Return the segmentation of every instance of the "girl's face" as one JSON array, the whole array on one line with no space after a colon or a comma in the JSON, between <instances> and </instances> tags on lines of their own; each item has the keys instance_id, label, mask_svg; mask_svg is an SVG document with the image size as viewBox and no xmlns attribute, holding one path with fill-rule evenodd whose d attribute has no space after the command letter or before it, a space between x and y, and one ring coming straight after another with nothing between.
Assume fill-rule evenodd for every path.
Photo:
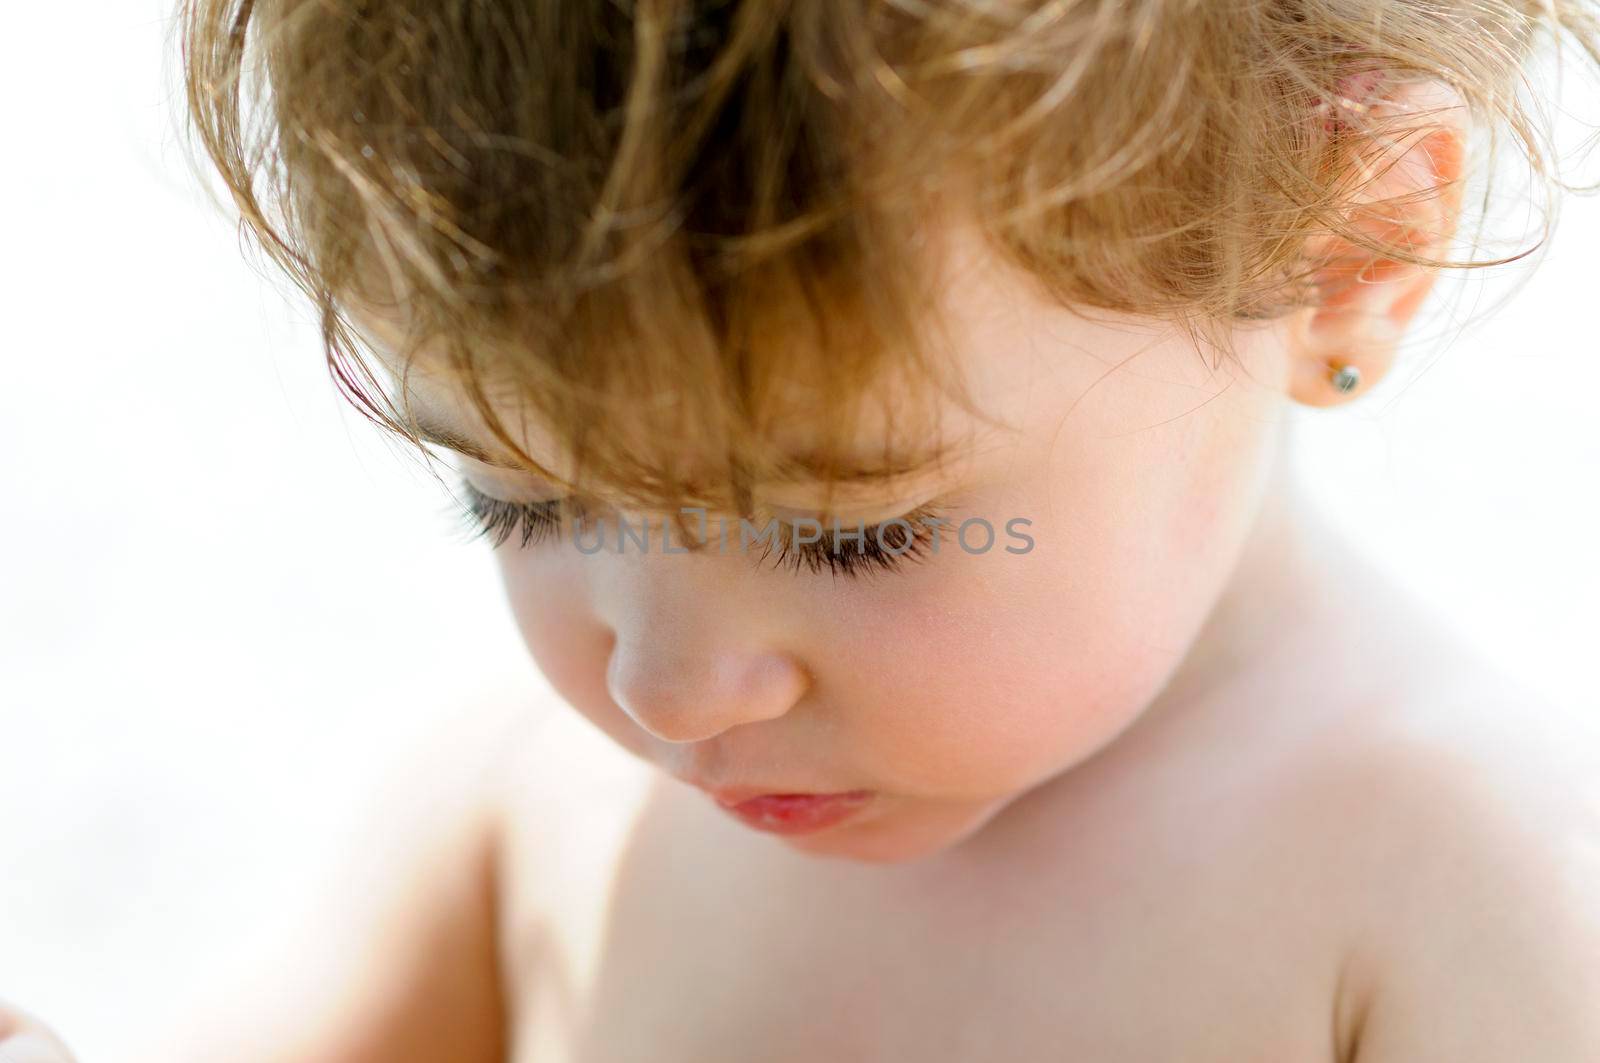
<instances>
[{"instance_id":1,"label":"girl's face","mask_svg":"<svg viewBox=\"0 0 1600 1063\"><path fill-rule=\"evenodd\" d=\"M655 518L646 549L606 528L601 551L593 534L521 546L518 534L496 549L500 568L525 643L557 691L613 740L670 775L731 803L751 796L869 792L865 800L759 801L727 814L804 852L870 861L899 861L932 854L970 835L1015 798L1090 756L1128 727L1153 700L1188 653L1240 555L1273 471L1291 365L1279 328L1260 326L1239 336L1241 363L1212 371L1199 352L1153 320L1085 321L1035 295L968 231L953 229L942 253L950 271L945 306L975 400L1010 429L998 431L952 411L944 427L972 445L940 479L906 482L830 511L850 530L944 499L945 540L895 569L855 577L761 562L757 547L741 550L735 519L726 552L666 552ZM492 438L445 382L413 368L409 386L417 415L485 448ZM548 498L547 486L463 456L462 475L482 495L516 501ZM796 515L809 512L804 489L765 500ZM863 452L882 442L863 432Z\"/></svg>"}]
</instances>

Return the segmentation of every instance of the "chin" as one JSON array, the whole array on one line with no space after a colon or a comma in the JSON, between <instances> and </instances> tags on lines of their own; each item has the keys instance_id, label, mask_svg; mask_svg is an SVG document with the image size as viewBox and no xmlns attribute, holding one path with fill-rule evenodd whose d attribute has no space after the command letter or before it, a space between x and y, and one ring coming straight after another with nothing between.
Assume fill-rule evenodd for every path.
<instances>
[{"instance_id":1,"label":"chin","mask_svg":"<svg viewBox=\"0 0 1600 1063\"><path fill-rule=\"evenodd\" d=\"M845 823L834 829L815 834L786 837L780 842L792 850L809 856L869 864L909 864L953 852L975 836L1015 798L1008 797L981 803L940 804L917 808L896 808L892 814L855 824Z\"/></svg>"}]
</instances>

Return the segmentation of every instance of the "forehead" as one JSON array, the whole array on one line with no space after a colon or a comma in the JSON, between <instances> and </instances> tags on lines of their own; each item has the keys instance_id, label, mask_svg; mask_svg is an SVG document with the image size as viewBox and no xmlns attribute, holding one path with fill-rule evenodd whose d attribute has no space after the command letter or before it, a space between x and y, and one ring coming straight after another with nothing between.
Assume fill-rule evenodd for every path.
<instances>
[{"instance_id":1,"label":"forehead","mask_svg":"<svg viewBox=\"0 0 1600 1063\"><path fill-rule=\"evenodd\" d=\"M946 223L928 231L927 247L939 277L938 328L933 331L959 393L944 393L891 367L871 386L841 448L846 463L868 473L858 485L844 477L836 490L876 493L937 482L1027 438L1050 414L1065 415L1066 399L1161 341L1167 322L1112 314L1086 320L1048 298L1026 273L1000 258L975 225ZM405 401L422 438L507 465L517 465L515 455L498 442L453 375L425 345L403 362L395 352L401 335L394 320L367 311L352 317L397 391L403 374ZM496 417L528 455L569 483L575 470L563 441L528 414L511 389L496 393L493 381L483 382ZM789 408L773 418L767 433L773 443L796 458L799 469L821 464L815 426L805 413L808 395L796 389ZM694 464L696 439L634 440L639 453L654 453L664 461ZM782 490L817 487L801 478L769 485ZM886 478L886 458L901 475ZM942 450L948 457L942 464L933 460Z\"/></svg>"}]
</instances>

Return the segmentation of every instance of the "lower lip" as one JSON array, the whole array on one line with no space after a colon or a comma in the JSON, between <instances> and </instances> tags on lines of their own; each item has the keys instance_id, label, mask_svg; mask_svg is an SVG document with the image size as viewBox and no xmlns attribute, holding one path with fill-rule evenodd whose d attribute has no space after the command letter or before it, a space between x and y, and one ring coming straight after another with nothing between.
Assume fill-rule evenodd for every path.
<instances>
[{"instance_id":1,"label":"lower lip","mask_svg":"<svg viewBox=\"0 0 1600 1063\"><path fill-rule=\"evenodd\" d=\"M777 834L804 834L822 830L835 825L854 815L870 802L872 791L854 791L837 794L781 794L765 795L732 804L718 802L719 805L753 828Z\"/></svg>"}]
</instances>

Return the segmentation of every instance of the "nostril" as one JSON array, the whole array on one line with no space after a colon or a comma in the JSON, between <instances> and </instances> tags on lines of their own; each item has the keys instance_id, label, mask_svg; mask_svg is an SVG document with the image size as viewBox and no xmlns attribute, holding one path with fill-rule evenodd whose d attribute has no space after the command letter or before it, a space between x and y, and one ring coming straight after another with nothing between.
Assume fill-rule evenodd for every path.
<instances>
[{"instance_id":1,"label":"nostril","mask_svg":"<svg viewBox=\"0 0 1600 1063\"><path fill-rule=\"evenodd\" d=\"M766 653L753 658L744 674L748 698L754 704L766 704L778 714L785 712L802 698L811 687L811 678L808 670L797 660L789 655L774 653Z\"/></svg>"}]
</instances>

